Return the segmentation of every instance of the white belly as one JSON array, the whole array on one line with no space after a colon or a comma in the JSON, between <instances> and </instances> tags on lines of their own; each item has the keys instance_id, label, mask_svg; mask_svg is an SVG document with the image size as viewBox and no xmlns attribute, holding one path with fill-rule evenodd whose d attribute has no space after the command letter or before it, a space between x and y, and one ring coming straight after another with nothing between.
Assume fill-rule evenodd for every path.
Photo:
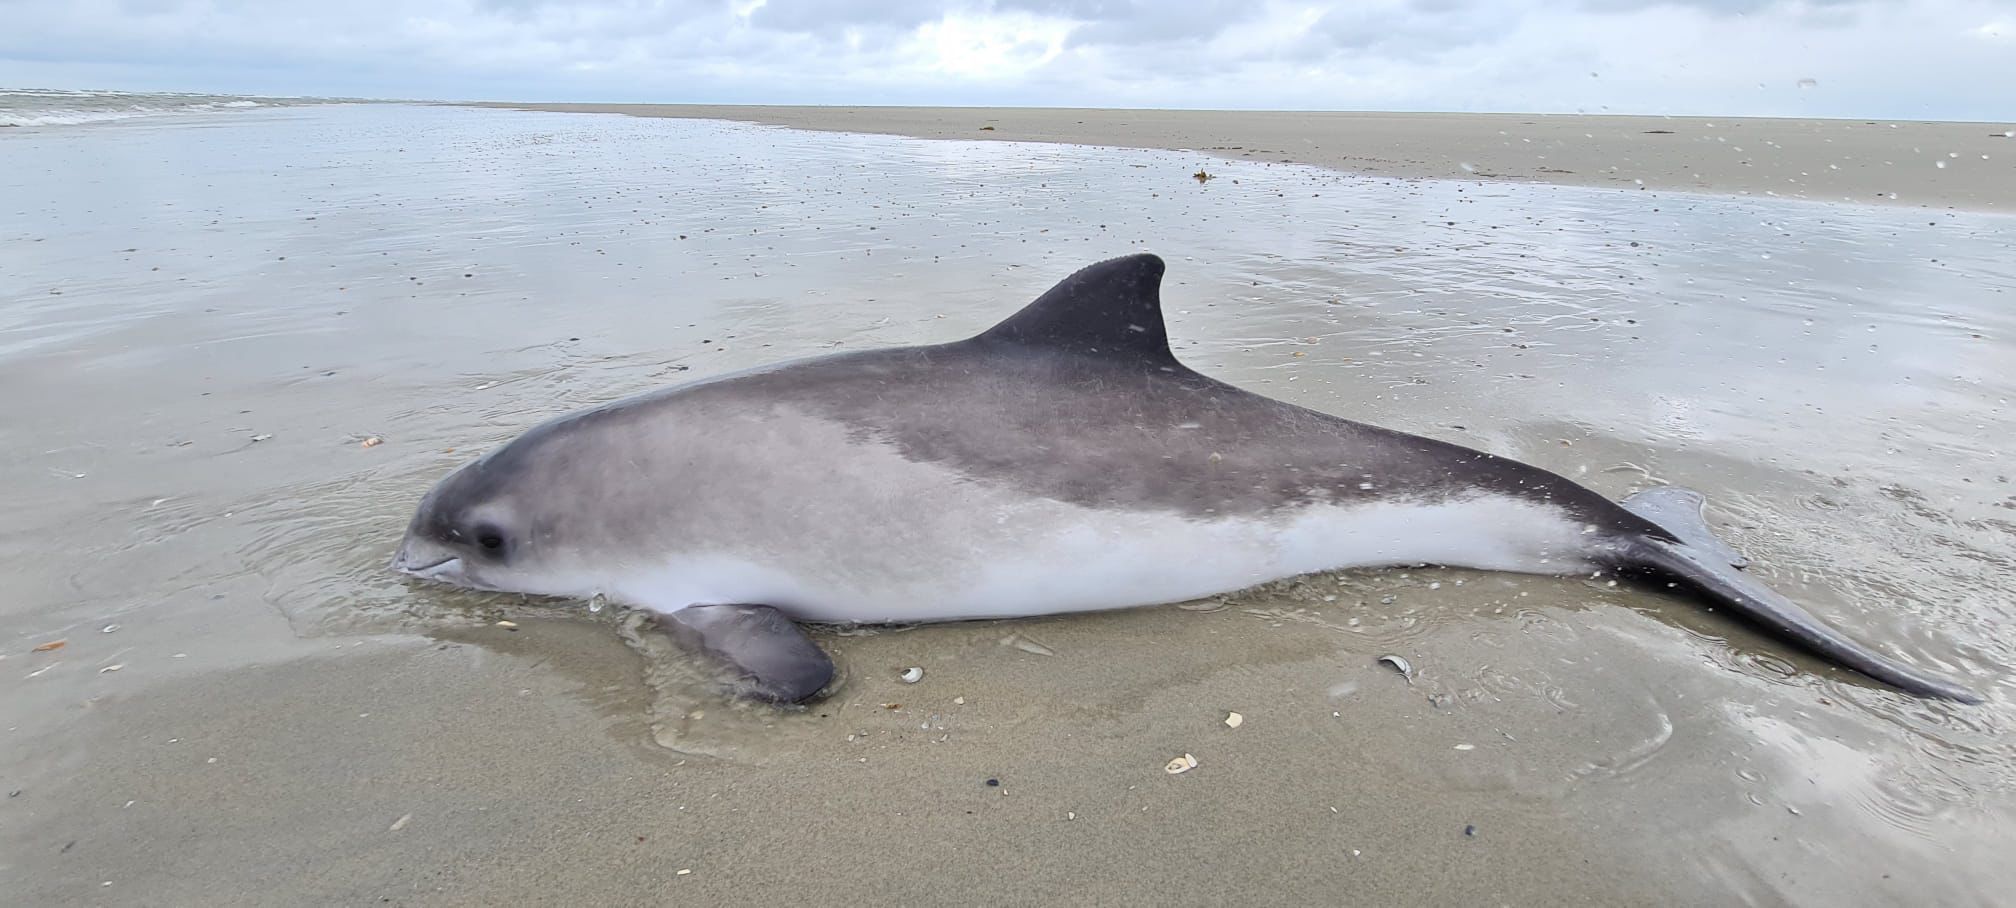
<instances>
[{"instance_id":1,"label":"white belly","mask_svg":"<svg viewBox=\"0 0 2016 908\"><path fill-rule=\"evenodd\" d=\"M615 594L634 604L669 612L690 604L734 602L771 604L802 620L840 622L916 622L1037 615L1143 606L1231 592L1278 579L1327 570L1418 563L1535 573L1572 573L1587 569L1584 528L1551 506L1500 496L1481 496L1438 504L1384 503L1310 506L1271 518L1200 519L1155 512L1102 511L1046 500L994 501L978 515L916 514L897 530L863 520L837 535L813 535L807 543L766 544L757 552L724 550L672 558L660 568L622 579Z\"/></svg>"}]
</instances>

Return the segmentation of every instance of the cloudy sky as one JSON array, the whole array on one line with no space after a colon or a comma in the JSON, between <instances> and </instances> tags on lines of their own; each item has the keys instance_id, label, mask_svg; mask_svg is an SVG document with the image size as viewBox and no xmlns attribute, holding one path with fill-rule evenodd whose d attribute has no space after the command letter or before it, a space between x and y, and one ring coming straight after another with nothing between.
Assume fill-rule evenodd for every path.
<instances>
[{"instance_id":1,"label":"cloudy sky","mask_svg":"<svg viewBox=\"0 0 2016 908\"><path fill-rule=\"evenodd\" d=\"M0 0L0 87L78 87L449 99L1634 112L2010 120L2016 112L2016 0L1374 0L1330 3L1263 0L214 0Z\"/></svg>"}]
</instances>

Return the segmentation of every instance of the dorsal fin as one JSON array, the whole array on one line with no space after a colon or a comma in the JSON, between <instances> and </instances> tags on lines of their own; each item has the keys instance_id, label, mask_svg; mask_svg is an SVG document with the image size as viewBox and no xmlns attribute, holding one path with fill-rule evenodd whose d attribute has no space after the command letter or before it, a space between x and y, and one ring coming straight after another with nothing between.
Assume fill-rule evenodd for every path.
<instances>
[{"instance_id":1,"label":"dorsal fin","mask_svg":"<svg viewBox=\"0 0 2016 908\"><path fill-rule=\"evenodd\" d=\"M1099 355L1130 355L1144 358L1173 360L1160 307L1159 288L1166 267L1161 257L1145 253L1109 259L1083 268L977 338L985 342L1003 342Z\"/></svg>"}]
</instances>

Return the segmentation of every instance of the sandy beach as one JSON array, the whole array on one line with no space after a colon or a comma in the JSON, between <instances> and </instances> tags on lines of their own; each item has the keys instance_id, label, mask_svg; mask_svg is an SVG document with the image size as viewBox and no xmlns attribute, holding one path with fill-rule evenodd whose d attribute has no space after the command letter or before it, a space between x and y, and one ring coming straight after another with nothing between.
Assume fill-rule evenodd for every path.
<instances>
[{"instance_id":1,"label":"sandy beach","mask_svg":"<svg viewBox=\"0 0 2016 908\"><path fill-rule=\"evenodd\" d=\"M1590 186L1682 190L1987 211L2016 211L2016 123L1564 115L966 108L737 106L628 104L513 104L518 109L720 119L808 129L947 139L1044 142L1204 151L1227 158L1311 164L1358 173L1405 178L1496 179Z\"/></svg>"},{"instance_id":2,"label":"sandy beach","mask_svg":"<svg viewBox=\"0 0 2016 908\"><path fill-rule=\"evenodd\" d=\"M2016 885L2016 718L2006 666L2016 663L2016 490L2007 461L2016 387L2015 144L1976 124L1782 124L1629 119L1330 117L1304 148L1308 116L1125 113L1079 125L1061 112L620 108L680 118L376 104L254 109L0 134L0 496L0 553L10 584L0 603L0 892L19 905L973 904L1990 905ZM1616 497L1658 482L1705 489L1712 521L1766 580L1856 638L1990 696L1975 708L1902 697L1676 597L1602 581L1412 568L1309 577L1195 603L1074 617L816 633L842 671L832 697L795 711L722 701L648 617L613 607L451 591L392 574L386 565L418 498L447 471L549 416L686 380L837 350L956 339L996 322L1078 266L1134 250L1170 261L1163 298L1177 355L1206 374L1305 406L1517 457Z\"/></svg>"}]
</instances>

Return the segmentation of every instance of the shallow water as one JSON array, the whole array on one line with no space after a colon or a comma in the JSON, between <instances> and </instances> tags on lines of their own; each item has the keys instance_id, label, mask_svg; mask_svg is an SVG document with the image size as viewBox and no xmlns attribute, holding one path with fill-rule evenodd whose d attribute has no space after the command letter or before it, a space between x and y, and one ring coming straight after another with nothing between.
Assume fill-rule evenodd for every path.
<instances>
[{"instance_id":1,"label":"shallow water","mask_svg":"<svg viewBox=\"0 0 2016 908\"><path fill-rule=\"evenodd\" d=\"M1548 186L1396 181L1181 153L818 134L725 123L388 105L241 110L213 119L6 130L0 137L0 491L0 553L11 579L0 612L9 776L44 781L120 759L65 744L84 704L384 638L418 635L526 656L587 677L606 671L541 651L536 622L586 626L641 653L637 669L583 697L643 722L668 759L705 755L759 768L827 760L876 736L1026 745L1070 726L1151 737L1166 731L1196 685L1296 733L1239 755L1248 765L1349 753L1354 771L1491 799L1681 857L1662 872L1719 902L1814 903L1864 894L1984 903L2012 878L1984 858L2016 844L2016 749L2006 669L2016 658L2016 492L2005 450L2016 431L2016 218ZM984 328L1080 265L1136 249L1170 260L1164 299L1179 355L1204 372L1299 404L1526 459L1616 496L1658 481L1705 490L1714 521L1770 582L1860 638L1989 693L1978 709L1914 701L1861 682L1677 600L1586 582L1419 569L1303 579L1221 601L1120 614L824 635L847 680L824 716L722 704L641 616L439 590L390 575L384 566L417 497L448 469L547 416L673 382L804 354L955 338ZM996 709L982 721L951 707L945 676ZM1372 660L1400 652L1423 670L1409 686ZM1498 743L1452 751L1451 727ZM505 614L533 626L508 637L487 626ZM920 689L892 680L908 664L928 669ZM930 691L935 707L881 708ZM1798 836L1796 856L1761 844Z\"/></svg>"},{"instance_id":2,"label":"shallow water","mask_svg":"<svg viewBox=\"0 0 2016 908\"><path fill-rule=\"evenodd\" d=\"M116 91L0 88L0 127L59 127L147 117L206 117L251 108L329 103L343 103L337 99L200 94L176 92L120 92Z\"/></svg>"}]
</instances>

